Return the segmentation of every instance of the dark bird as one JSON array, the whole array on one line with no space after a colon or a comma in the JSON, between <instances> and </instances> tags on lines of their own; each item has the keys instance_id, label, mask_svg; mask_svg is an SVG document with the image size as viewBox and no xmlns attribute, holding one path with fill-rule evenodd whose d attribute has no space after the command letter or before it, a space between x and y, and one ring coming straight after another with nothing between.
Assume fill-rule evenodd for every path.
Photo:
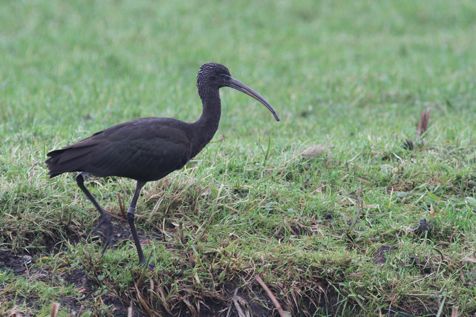
<instances>
[{"instance_id":1,"label":"dark bird","mask_svg":"<svg viewBox=\"0 0 476 317\"><path fill-rule=\"evenodd\" d=\"M67 147L49 152L46 162L51 178L66 172L80 172L76 177L76 182L82 191L100 213L100 217L94 229L102 228L106 240L105 249L112 240L112 226L110 215L103 209L85 186L85 176L89 174L99 177L113 176L130 178L136 180L136 187L127 214L127 218L138 255L140 264L145 264L145 259L136 230L134 222L134 216L138 199L142 188L147 182L159 180L170 173L181 168L208 144L218 129L221 112L221 105L219 89L223 87L230 87L242 92L256 99L269 109L278 122L279 118L272 106L258 93L239 81L232 78L228 69L224 65L213 63L208 63L201 66L197 76L197 87L203 106L202 114L198 120L192 123L188 123L172 118L143 118L116 125L102 131L98 132L87 138Z\"/></svg>"}]
</instances>

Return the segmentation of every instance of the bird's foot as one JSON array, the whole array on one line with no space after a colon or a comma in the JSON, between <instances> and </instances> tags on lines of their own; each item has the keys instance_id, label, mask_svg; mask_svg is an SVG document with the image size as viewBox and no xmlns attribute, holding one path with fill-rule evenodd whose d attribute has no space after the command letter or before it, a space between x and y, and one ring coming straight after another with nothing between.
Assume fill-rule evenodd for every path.
<instances>
[{"instance_id":1,"label":"bird's foot","mask_svg":"<svg viewBox=\"0 0 476 317\"><path fill-rule=\"evenodd\" d=\"M139 265L140 265L145 268L149 269L150 271L154 271L156 267L155 265L148 262L143 262L139 261Z\"/></svg>"},{"instance_id":2,"label":"bird's foot","mask_svg":"<svg viewBox=\"0 0 476 317\"><path fill-rule=\"evenodd\" d=\"M113 236L113 226L111 221L111 217L107 212L103 212L96 224L92 230L93 235L94 234L99 234L103 239L104 247L102 253L107 249L107 247L111 245Z\"/></svg>"},{"instance_id":3,"label":"bird's foot","mask_svg":"<svg viewBox=\"0 0 476 317\"><path fill-rule=\"evenodd\" d=\"M147 261L143 255L141 256L139 256L139 265L145 268L147 268L151 271L153 271L154 270L156 266L154 264L150 263L150 257Z\"/></svg>"}]
</instances>

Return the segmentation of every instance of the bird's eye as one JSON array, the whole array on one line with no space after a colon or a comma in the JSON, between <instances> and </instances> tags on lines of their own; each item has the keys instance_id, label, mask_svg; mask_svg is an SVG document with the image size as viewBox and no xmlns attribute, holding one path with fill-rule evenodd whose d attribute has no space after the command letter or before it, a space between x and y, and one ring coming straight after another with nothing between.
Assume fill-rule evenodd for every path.
<instances>
[{"instance_id":1,"label":"bird's eye","mask_svg":"<svg viewBox=\"0 0 476 317\"><path fill-rule=\"evenodd\" d=\"M210 76L210 80L214 81L218 78L216 76Z\"/></svg>"}]
</instances>

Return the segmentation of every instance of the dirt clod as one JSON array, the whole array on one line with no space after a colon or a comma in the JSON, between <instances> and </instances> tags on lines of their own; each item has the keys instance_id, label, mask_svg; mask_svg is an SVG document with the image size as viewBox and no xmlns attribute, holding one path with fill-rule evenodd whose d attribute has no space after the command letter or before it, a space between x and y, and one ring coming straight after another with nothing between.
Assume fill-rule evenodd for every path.
<instances>
[{"instance_id":1,"label":"dirt clod","mask_svg":"<svg viewBox=\"0 0 476 317\"><path fill-rule=\"evenodd\" d=\"M375 255L374 256L374 263L379 264L384 264L386 260L386 254L394 249L392 248L394 247L387 245L382 245L377 251Z\"/></svg>"},{"instance_id":2,"label":"dirt clod","mask_svg":"<svg viewBox=\"0 0 476 317\"><path fill-rule=\"evenodd\" d=\"M29 255L17 255L10 251L0 251L0 269L7 269L12 271L16 274L21 274L27 270L28 265L32 263L32 257Z\"/></svg>"}]
</instances>

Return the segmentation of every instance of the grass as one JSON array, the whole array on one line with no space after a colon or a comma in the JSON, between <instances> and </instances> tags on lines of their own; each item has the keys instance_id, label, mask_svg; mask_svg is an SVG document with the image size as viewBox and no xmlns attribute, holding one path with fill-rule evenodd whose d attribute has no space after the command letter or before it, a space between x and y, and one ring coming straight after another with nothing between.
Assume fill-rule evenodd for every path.
<instances>
[{"instance_id":1,"label":"grass","mask_svg":"<svg viewBox=\"0 0 476 317\"><path fill-rule=\"evenodd\" d=\"M254 277L259 274L285 309L297 316L368 316L372 315L407 316L475 315L476 175L476 104L475 57L476 5L471 1L393 2L293 1L197 1L175 2L121 1L4 1L0 18L0 316L15 312L31 315L48 315L52 302L60 302L59 316L127 315L129 305L137 315L240 315L239 310L263 317L277 311ZM195 76L200 63L215 61L228 65L233 75L262 93L275 106L283 120L278 125L264 108L239 93L222 90L223 114L220 129L211 144L181 171L172 174L162 181L148 184L139 202L137 223L155 270L150 272L137 265L133 243L121 239L101 257L101 244L88 236L98 214L77 189L72 175L49 180L43 163L47 151L67 144L116 123L143 116L171 116L192 122L201 111L195 89ZM117 215L116 231L125 236L128 228L121 216L117 195L128 201L134 185L130 180L95 180L90 186L106 209ZM412 150L404 149L404 141L415 140L415 129L421 110L431 110L430 126L422 142ZM312 158L302 158L301 152L316 144L324 145L324 152Z\"/></svg>"}]
</instances>

